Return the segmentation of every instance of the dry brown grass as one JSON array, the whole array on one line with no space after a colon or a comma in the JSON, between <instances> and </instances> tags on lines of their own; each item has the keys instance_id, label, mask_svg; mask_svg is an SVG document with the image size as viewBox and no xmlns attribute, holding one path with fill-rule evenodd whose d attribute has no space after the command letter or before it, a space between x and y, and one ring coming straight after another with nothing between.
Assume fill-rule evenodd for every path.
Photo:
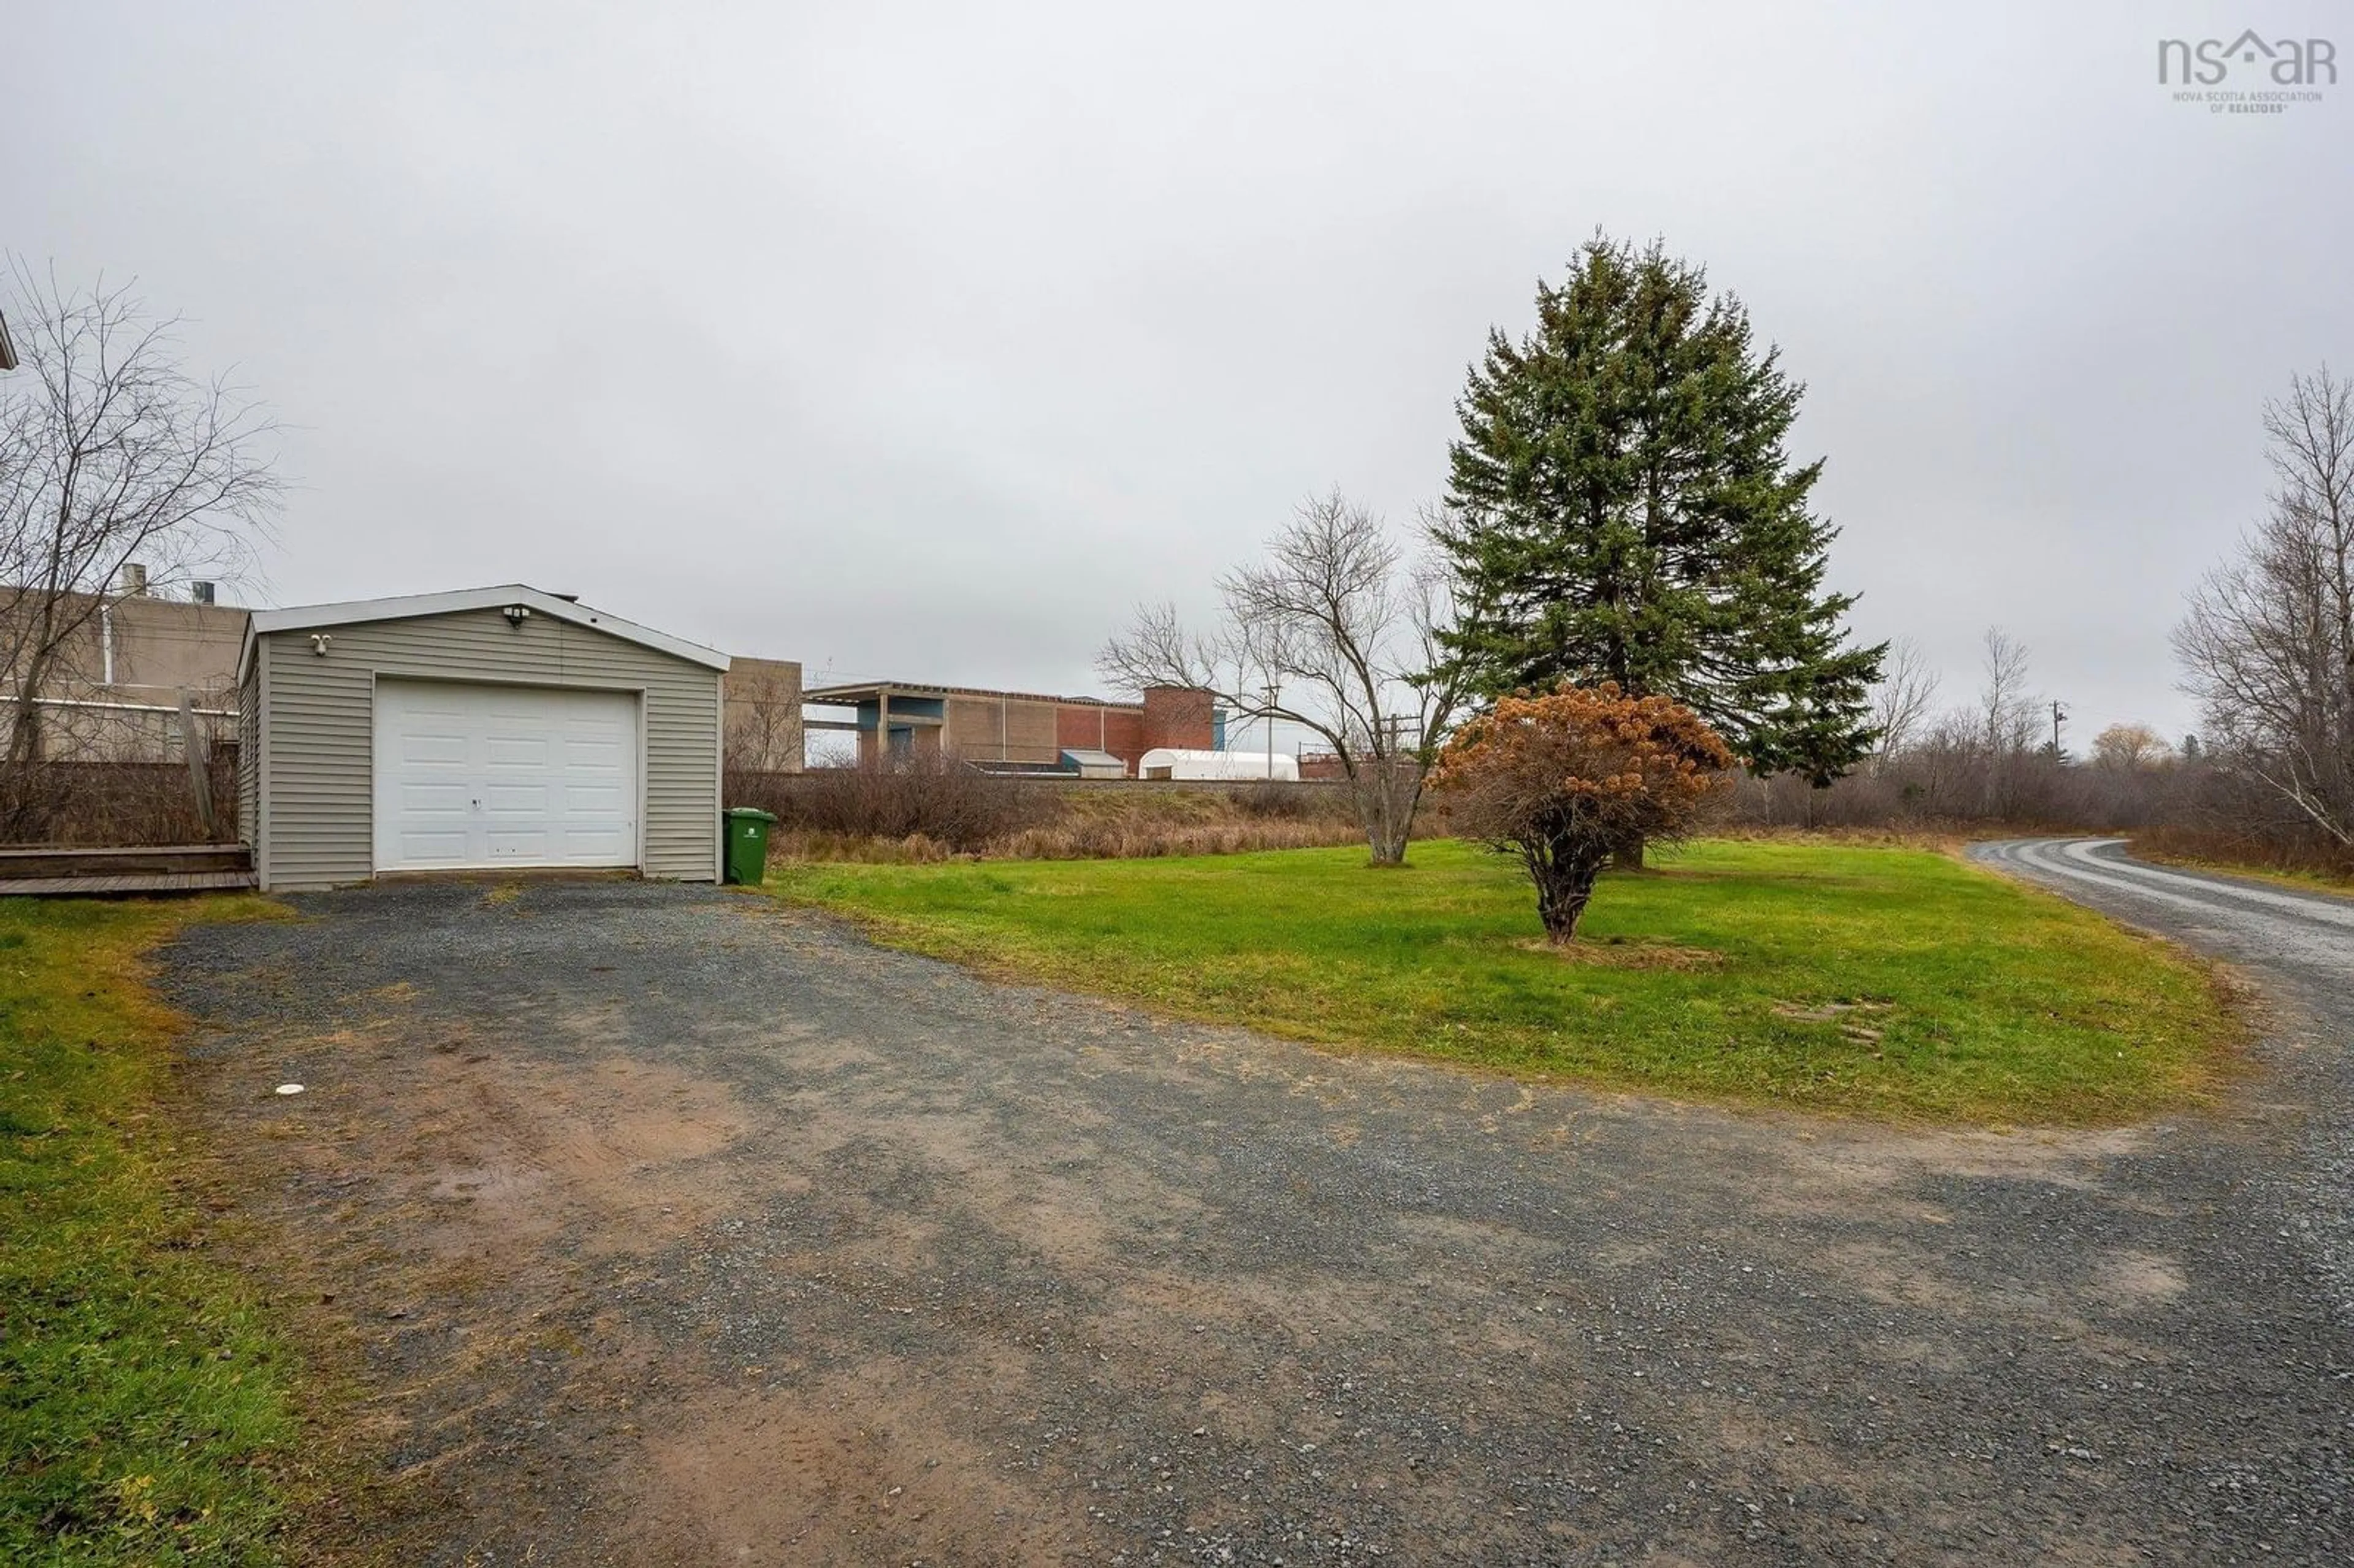
<instances>
[{"instance_id":1,"label":"dry brown grass","mask_svg":"<svg viewBox=\"0 0 2354 1568\"><path fill-rule=\"evenodd\" d=\"M1344 793L1319 788L1241 786L1232 789L1068 789L1044 784L1022 785L1034 804L1011 826L961 846L921 832L894 836L779 824L771 840L772 858L875 863L926 863L959 859L1076 860L1238 853L1267 850L1341 846L1362 842L1362 832Z\"/></svg>"},{"instance_id":2,"label":"dry brown grass","mask_svg":"<svg viewBox=\"0 0 2354 1568\"><path fill-rule=\"evenodd\" d=\"M2354 887L2354 853L2338 850L2315 840L2294 843L2213 829L2160 826L2134 832L2129 840L2133 853L2146 859L2229 872L2251 873L2336 890Z\"/></svg>"},{"instance_id":3,"label":"dry brown grass","mask_svg":"<svg viewBox=\"0 0 2354 1568\"><path fill-rule=\"evenodd\" d=\"M1727 960L1723 953L1706 948L1613 937L1598 940L1582 939L1559 944L1541 938L1527 938L1514 943L1520 949L1544 954L1564 962L1606 969L1646 970L1690 970L1719 968Z\"/></svg>"},{"instance_id":4,"label":"dry brown grass","mask_svg":"<svg viewBox=\"0 0 2354 1568\"><path fill-rule=\"evenodd\" d=\"M1987 829L1967 833L1954 827L1930 824L1865 827L1818 827L1770 826L1734 822L1719 822L1705 829L1707 837L1749 842L1830 844L1844 847L1912 849L1950 854L1957 853L1970 839L1995 836L2035 836L2049 830L2021 827L2014 834L1998 834Z\"/></svg>"},{"instance_id":5,"label":"dry brown grass","mask_svg":"<svg viewBox=\"0 0 2354 1568\"><path fill-rule=\"evenodd\" d=\"M60 761L0 765L0 843L17 845L152 845L208 842L186 764ZM238 805L234 762L224 758L211 763L207 777L216 820L209 842L236 842Z\"/></svg>"},{"instance_id":6,"label":"dry brown grass","mask_svg":"<svg viewBox=\"0 0 2354 1568\"><path fill-rule=\"evenodd\" d=\"M1356 842L1363 836L1354 822L1246 820L1222 821L1086 821L1023 831L992 843L987 853L993 857L1034 859L1148 858L1173 855L1223 854L1268 850L1336 846Z\"/></svg>"}]
</instances>

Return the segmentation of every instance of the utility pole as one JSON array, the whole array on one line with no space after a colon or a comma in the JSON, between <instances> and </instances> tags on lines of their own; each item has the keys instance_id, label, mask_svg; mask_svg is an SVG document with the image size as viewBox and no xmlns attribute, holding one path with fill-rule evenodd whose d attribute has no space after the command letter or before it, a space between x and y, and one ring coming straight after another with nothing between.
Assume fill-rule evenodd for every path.
<instances>
[{"instance_id":1,"label":"utility pole","mask_svg":"<svg viewBox=\"0 0 2354 1568\"><path fill-rule=\"evenodd\" d=\"M1273 778L1273 759L1275 753L1274 724L1275 720L1275 707L1279 693L1279 687L1271 681L1263 690L1267 710L1267 749L1266 776L1270 782Z\"/></svg>"},{"instance_id":2,"label":"utility pole","mask_svg":"<svg viewBox=\"0 0 2354 1568\"><path fill-rule=\"evenodd\" d=\"M2062 703L2055 699L2050 705L2052 720L2052 757L2055 765L2061 761L2061 733L2062 722L2068 716Z\"/></svg>"}]
</instances>

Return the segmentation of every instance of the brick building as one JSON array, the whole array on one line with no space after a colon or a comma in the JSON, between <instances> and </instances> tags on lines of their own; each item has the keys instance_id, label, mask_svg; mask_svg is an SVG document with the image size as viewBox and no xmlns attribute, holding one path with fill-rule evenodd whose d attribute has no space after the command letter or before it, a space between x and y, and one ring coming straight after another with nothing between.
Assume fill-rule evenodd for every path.
<instances>
[{"instance_id":1,"label":"brick building","mask_svg":"<svg viewBox=\"0 0 2354 1568\"><path fill-rule=\"evenodd\" d=\"M1208 692L1173 687L1150 688L1137 703L902 682L861 682L808 689L802 698L810 705L852 710L854 721L812 722L811 728L855 728L860 761L871 762L883 746L895 754L947 753L970 762L1030 771L1109 773L1116 758L1119 776L1133 777L1139 758L1156 747L1214 748L1222 744L1223 717Z\"/></svg>"}]
</instances>

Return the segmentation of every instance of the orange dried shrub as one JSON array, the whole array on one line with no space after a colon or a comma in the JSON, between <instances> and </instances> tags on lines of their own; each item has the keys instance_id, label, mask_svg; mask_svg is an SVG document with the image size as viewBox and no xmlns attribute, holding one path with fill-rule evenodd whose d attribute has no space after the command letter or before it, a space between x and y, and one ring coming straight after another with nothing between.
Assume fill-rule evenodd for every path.
<instances>
[{"instance_id":1,"label":"orange dried shrub","mask_svg":"<svg viewBox=\"0 0 2354 1568\"><path fill-rule=\"evenodd\" d=\"M1522 858L1537 889L1539 914L1550 941L1572 941L1602 867L1615 855L1638 852L1647 843L1673 842L1688 834L1728 781L1734 760L1725 743L1693 711L1666 697L1628 695L1614 682L1507 697L1461 726L1439 758L1431 782L1448 803L1451 820L1462 834Z\"/></svg>"}]
</instances>

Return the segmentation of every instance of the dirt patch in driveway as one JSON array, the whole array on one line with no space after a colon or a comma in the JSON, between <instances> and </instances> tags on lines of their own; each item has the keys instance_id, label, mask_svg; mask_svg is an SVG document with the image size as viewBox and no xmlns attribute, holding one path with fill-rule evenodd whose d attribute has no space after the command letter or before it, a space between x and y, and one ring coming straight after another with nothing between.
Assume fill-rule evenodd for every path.
<instances>
[{"instance_id":1,"label":"dirt patch in driveway","mask_svg":"<svg viewBox=\"0 0 2354 1568\"><path fill-rule=\"evenodd\" d=\"M317 1555L387 1562L676 1563L2206 1561L2271 1548L2272 1561L2328 1561L2347 1542L2341 1345L2245 1194L2277 1150L2256 1127L2186 1122L2134 1135L1912 1134L1695 1109L1348 1058L981 981L754 899L640 885L544 883L501 901L431 885L299 900L304 921L195 929L167 958L174 995L199 1019L188 1087L224 1163L214 1185L246 1208L251 1260L325 1352L348 1365L383 1489Z\"/></svg>"},{"instance_id":2,"label":"dirt patch in driveway","mask_svg":"<svg viewBox=\"0 0 2354 1568\"><path fill-rule=\"evenodd\" d=\"M1074 1555L1074 1542L1054 1510L1025 1488L994 1474L990 1453L954 1435L959 1411L940 1406L935 1394L897 1385L885 1369L875 1368L857 1376L787 1392L715 1389L671 1406L663 1431L651 1441L637 1525L640 1542L695 1542L706 1561L1042 1563Z\"/></svg>"},{"instance_id":3,"label":"dirt patch in driveway","mask_svg":"<svg viewBox=\"0 0 2354 1568\"><path fill-rule=\"evenodd\" d=\"M360 1127L346 1126L343 1155L371 1169L412 1171L424 1199L441 1221L429 1228L446 1249L503 1256L578 1227L591 1246L628 1251L663 1245L724 1207L731 1178L723 1161L698 1164L741 1135L749 1123L724 1086L689 1077L672 1068L615 1057L576 1069L482 1055L455 1065L391 1051L385 1052L378 1095Z\"/></svg>"}]
</instances>

